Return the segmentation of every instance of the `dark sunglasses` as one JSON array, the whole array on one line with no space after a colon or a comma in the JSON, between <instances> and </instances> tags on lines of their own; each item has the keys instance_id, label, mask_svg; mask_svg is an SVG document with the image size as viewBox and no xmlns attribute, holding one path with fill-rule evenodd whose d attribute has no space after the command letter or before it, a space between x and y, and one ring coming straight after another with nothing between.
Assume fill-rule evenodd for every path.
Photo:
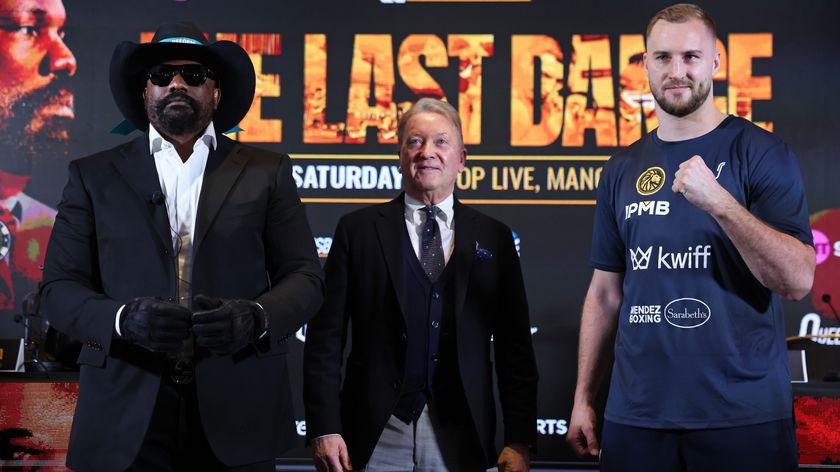
<instances>
[{"instance_id":1,"label":"dark sunglasses","mask_svg":"<svg viewBox=\"0 0 840 472\"><path fill-rule=\"evenodd\" d=\"M177 65L163 64L152 67L147 73L146 76L151 83L156 86L168 86L174 78L176 74L180 75L186 84L190 86L199 86L205 83L207 78L215 80L216 77L212 70L201 64L187 64Z\"/></svg>"}]
</instances>

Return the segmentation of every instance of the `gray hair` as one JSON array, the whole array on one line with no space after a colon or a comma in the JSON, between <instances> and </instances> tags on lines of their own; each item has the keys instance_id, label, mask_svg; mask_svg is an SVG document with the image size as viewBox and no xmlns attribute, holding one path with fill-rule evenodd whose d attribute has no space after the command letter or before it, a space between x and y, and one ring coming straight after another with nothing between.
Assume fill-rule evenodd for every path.
<instances>
[{"instance_id":1,"label":"gray hair","mask_svg":"<svg viewBox=\"0 0 840 472\"><path fill-rule=\"evenodd\" d=\"M421 113L435 113L444 117L456 128L458 140L462 148L464 145L462 133L462 129L460 117L457 110L449 103L438 99L430 98L421 98L407 111L401 114L398 124L397 133L399 145L401 145L403 141L405 126L408 121L415 115Z\"/></svg>"}]
</instances>

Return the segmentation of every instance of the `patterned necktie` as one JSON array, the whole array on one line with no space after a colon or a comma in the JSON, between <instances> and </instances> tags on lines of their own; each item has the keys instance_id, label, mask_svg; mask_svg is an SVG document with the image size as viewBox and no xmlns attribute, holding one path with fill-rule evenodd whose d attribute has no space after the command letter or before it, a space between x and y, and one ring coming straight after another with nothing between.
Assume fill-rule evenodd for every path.
<instances>
[{"instance_id":1,"label":"patterned necktie","mask_svg":"<svg viewBox=\"0 0 840 472\"><path fill-rule=\"evenodd\" d=\"M440 232L436 217L441 211L437 206L427 207L420 208L426 215L426 220L424 224L421 242L420 258L420 262L423 269L430 281L435 282L443 271L445 266L445 261Z\"/></svg>"}]
</instances>

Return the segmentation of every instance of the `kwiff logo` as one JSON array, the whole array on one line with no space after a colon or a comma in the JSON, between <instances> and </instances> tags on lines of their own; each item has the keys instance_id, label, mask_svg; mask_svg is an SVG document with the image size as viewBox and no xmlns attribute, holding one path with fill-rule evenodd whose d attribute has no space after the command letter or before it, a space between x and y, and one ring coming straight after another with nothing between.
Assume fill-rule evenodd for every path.
<instances>
[{"instance_id":1,"label":"kwiff logo","mask_svg":"<svg viewBox=\"0 0 840 472\"><path fill-rule=\"evenodd\" d=\"M711 252L711 245L697 245L693 247L689 246L685 252L671 252L664 250L662 246L657 247L656 269L674 270L679 269L708 269ZM645 270L649 267L653 246L650 246L644 249L640 247L630 250L630 254L632 270Z\"/></svg>"},{"instance_id":2,"label":"kwiff logo","mask_svg":"<svg viewBox=\"0 0 840 472\"><path fill-rule=\"evenodd\" d=\"M668 269L691 269L708 268L708 260L711 254L710 250L712 246L708 245L703 246L698 245L693 248L689 247L687 251L678 253L663 252L662 247L659 248L658 267Z\"/></svg>"},{"instance_id":3,"label":"kwiff logo","mask_svg":"<svg viewBox=\"0 0 840 472\"><path fill-rule=\"evenodd\" d=\"M644 250L638 247L630 250L631 261L633 270L646 270L649 265L652 246Z\"/></svg>"}]
</instances>

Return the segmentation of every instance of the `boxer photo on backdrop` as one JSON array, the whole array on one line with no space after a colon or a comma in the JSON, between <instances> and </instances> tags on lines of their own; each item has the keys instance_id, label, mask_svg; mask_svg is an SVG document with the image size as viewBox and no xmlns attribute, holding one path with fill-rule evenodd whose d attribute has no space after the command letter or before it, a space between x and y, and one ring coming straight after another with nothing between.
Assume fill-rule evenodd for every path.
<instances>
[{"instance_id":1,"label":"boxer photo on backdrop","mask_svg":"<svg viewBox=\"0 0 840 472\"><path fill-rule=\"evenodd\" d=\"M453 195L457 174L464 169L466 157L458 112L446 102L424 97L400 117L398 128L399 160L404 192L389 202L354 211L340 219L325 268L327 291L323 308L308 326L304 355L304 397L308 439L318 471L366 470L370 472L422 471L482 471L497 464L500 471L526 471L529 466L529 451L536 447L537 370L531 339L529 313L520 265L510 228L462 203ZM496 406L492 385L494 363L504 425L504 448L498 456L495 446ZM351 349L345 361L344 353L349 334Z\"/></svg>"},{"instance_id":2,"label":"boxer photo on backdrop","mask_svg":"<svg viewBox=\"0 0 840 472\"><path fill-rule=\"evenodd\" d=\"M699 6L679 3L661 10L648 22L644 62L660 126L607 161L598 191L590 264L595 268L581 317L577 386L567 439L579 455L600 457L602 471L798 471L791 388L781 299L801 299L810 291L816 264L803 185L796 158L782 139L741 118L721 113L713 101L712 82L721 65L713 20ZM600 442L597 435L594 397L613 357L612 374Z\"/></svg>"},{"instance_id":3,"label":"boxer photo on backdrop","mask_svg":"<svg viewBox=\"0 0 840 472\"><path fill-rule=\"evenodd\" d=\"M55 209L24 192L31 178L34 160L66 156L69 137L68 124L74 117L74 96L69 87L69 78L75 74L77 65L75 56L64 41L66 12L61 0L0 0L0 113L0 334L7 338L13 332L17 338L23 336L23 323L16 324L13 315L22 313L22 303L27 293L36 291L49 235L55 219Z\"/></svg>"},{"instance_id":4,"label":"boxer photo on backdrop","mask_svg":"<svg viewBox=\"0 0 840 472\"><path fill-rule=\"evenodd\" d=\"M110 64L110 87L119 111L143 134L130 142L72 162L47 253L41 290L43 312L56 328L82 341L79 394L66 463L77 471L248 470L275 471L275 457L296 444L296 434L286 360L286 339L318 311L323 297L323 277L303 205L298 197L288 156L237 143L221 134L235 127L250 108L255 91L255 71L247 52L229 40L209 43L199 27L185 22L160 26L150 43L121 42L115 49Z\"/></svg>"}]
</instances>

